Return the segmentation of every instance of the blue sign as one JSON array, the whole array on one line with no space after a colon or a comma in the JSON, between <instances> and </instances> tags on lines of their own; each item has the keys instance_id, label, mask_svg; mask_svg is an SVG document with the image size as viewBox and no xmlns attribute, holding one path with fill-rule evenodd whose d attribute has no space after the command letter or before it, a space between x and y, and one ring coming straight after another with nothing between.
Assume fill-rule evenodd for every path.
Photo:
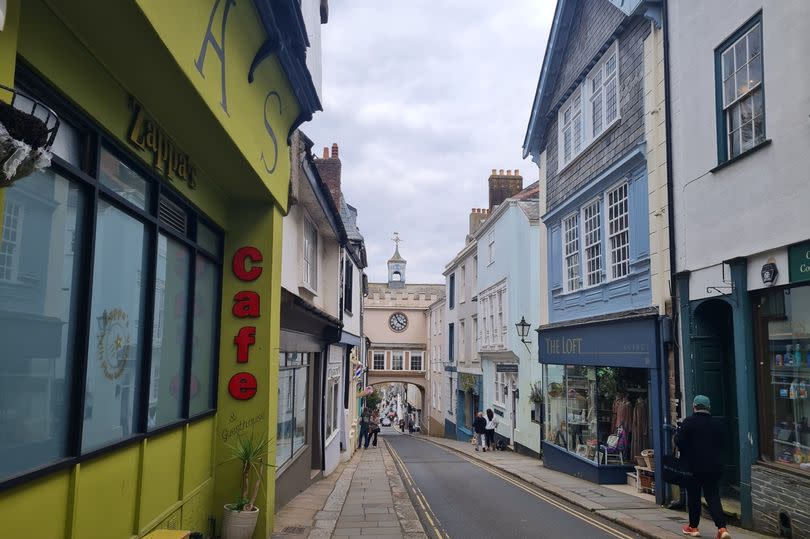
<instances>
[{"instance_id":1,"label":"blue sign","mask_svg":"<svg viewBox=\"0 0 810 539\"><path fill-rule=\"evenodd\" d=\"M651 317L643 319L620 320L602 323L545 329L539 330L539 363L550 364L581 365L623 367L657 368L657 320Z\"/></svg>"}]
</instances>

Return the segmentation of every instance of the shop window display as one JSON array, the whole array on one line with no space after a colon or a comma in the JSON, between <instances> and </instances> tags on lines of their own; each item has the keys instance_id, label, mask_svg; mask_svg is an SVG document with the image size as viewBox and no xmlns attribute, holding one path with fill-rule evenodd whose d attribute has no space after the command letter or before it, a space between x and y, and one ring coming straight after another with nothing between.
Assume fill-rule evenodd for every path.
<instances>
[{"instance_id":1,"label":"shop window display","mask_svg":"<svg viewBox=\"0 0 810 539\"><path fill-rule=\"evenodd\" d=\"M81 239L86 226L82 218L88 201L78 187L53 171L45 171L33 175L5 190L4 204L0 203L0 213L5 224L0 245L0 337L3 349L0 365L0 479L59 459L69 455L68 435L71 418L70 393L79 359L74 347L80 315L76 308L81 295L77 288L79 262L87 250ZM52 288L52 283L59 283L59 288Z\"/></svg>"},{"instance_id":2,"label":"shop window display","mask_svg":"<svg viewBox=\"0 0 810 539\"><path fill-rule=\"evenodd\" d=\"M215 376L217 367L222 254L222 234L157 178L90 124L64 121L57 135L51 168L32 174L4 190L0 202L0 337L5 352L0 367L0 483L17 479L47 467L77 462L80 455L109 449L120 442L140 440L152 429L178 427L193 417L212 412L216 405ZM181 223L170 220L151 202L169 200L184 219Z\"/></svg>"},{"instance_id":3,"label":"shop window display","mask_svg":"<svg viewBox=\"0 0 810 539\"><path fill-rule=\"evenodd\" d=\"M306 444L307 409L308 397L308 379L310 359L310 353L285 353L280 353L279 370L276 465L280 467L293 458L294 454Z\"/></svg>"},{"instance_id":4,"label":"shop window display","mask_svg":"<svg viewBox=\"0 0 810 539\"><path fill-rule=\"evenodd\" d=\"M761 400L760 413L761 430L767 437L762 449L764 459L803 469L810 469L810 285L767 292L758 302L759 338L758 348L760 371L759 379Z\"/></svg>"},{"instance_id":5,"label":"shop window display","mask_svg":"<svg viewBox=\"0 0 810 539\"><path fill-rule=\"evenodd\" d=\"M545 393L546 425L546 440L572 453L601 465L624 465L633 463L632 457L640 455L642 450L651 447L651 426L649 420L648 382L646 369L608 367L545 365L547 386Z\"/></svg>"}]
</instances>

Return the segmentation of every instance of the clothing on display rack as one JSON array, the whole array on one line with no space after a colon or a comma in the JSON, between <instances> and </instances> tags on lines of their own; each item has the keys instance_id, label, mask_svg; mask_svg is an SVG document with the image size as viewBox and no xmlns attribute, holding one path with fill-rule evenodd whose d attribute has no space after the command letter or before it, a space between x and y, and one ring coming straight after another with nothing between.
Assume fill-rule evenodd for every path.
<instances>
[{"instance_id":1,"label":"clothing on display rack","mask_svg":"<svg viewBox=\"0 0 810 539\"><path fill-rule=\"evenodd\" d=\"M632 436L631 439L631 456L641 455L642 450L650 448L649 425L649 413L646 399L640 397L636 402L633 409L631 427Z\"/></svg>"}]
</instances>

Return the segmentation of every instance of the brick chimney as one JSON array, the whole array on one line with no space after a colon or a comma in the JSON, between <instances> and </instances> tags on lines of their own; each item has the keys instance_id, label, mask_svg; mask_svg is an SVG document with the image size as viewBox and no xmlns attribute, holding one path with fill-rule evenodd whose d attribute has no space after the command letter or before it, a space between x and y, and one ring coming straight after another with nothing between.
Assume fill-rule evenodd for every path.
<instances>
[{"instance_id":1,"label":"brick chimney","mask_svg":"<svg viewBox=\"0 0 810 539\"><path fill-rule=\"evenodd\" d=\"M337 208L340 208L341 186L341 162L339 158L339 149L337 143L333 143L331 149L331 155L328 147L323 147L323 157L320 159L314 159L318 172L324 182L328 188Z\"/></svg>"},{"instance_id":2,"label":"brick chimney","mask_svg":"<svg viewBox=\"0 0 810 539\"><path fill-rule=\"evenodd\" d=\"M523 188L523 179L517 168L513 171L508 169L505 173L503 169L497 171L493 168L491 174L488 180L489 188L489 212L493 211L494 208L499 205L505 200L519 193Z\"/></svg>"},{"instance_id":3,"label":"brick chimney","mask_svg":"<svg viewBox=\"0 0 810 539\"><path fill-rule=\"evenodd\" d=\"M469 236L472 236L481 226L483 222L489 215L489 210L486 208L472 208L469 218Z\"/></svg>"}]
</instances>

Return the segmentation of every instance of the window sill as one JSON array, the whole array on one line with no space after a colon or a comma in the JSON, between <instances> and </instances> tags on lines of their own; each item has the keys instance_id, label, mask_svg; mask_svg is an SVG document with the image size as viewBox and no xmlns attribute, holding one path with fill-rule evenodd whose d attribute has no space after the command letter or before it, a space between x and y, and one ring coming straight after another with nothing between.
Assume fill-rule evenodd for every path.
<instances>
[{"instance_id":1,"label":"window sill","mask_svg":"<svg viewBox=\"0 0 810 539\"><path fill-rule=\"evenodd\" d=\"M772 143L772 139L765 139L764 141L740 154L730 159L718 164L715 168L710 169L709 173L715 173L762 149L768 146Z\"/></svg>"},{"instance_id":2,"label":"window sill","mask_svg":"<svg viewBox=\"0 0 810 539\"><path fill-rule=\"evenodd\" d=\"M760 459L755 464L778 471L785 473L797 475L807 478L810 477L810 472L790 465L777 462L770 462L765 460Z\"/></svg>"},{"instance_id":3,"label":"window sill","mask_svg":"<svg viewBox=\"0 0 810 539\"><path fill-rule=\"evenodd\" d=\"M317 296L318 294L316 290L314 289L309 285L302 281L299 281L298 287L299 291L303 291L307 292L313 296Z\"/></svg>"}]
</instances>

